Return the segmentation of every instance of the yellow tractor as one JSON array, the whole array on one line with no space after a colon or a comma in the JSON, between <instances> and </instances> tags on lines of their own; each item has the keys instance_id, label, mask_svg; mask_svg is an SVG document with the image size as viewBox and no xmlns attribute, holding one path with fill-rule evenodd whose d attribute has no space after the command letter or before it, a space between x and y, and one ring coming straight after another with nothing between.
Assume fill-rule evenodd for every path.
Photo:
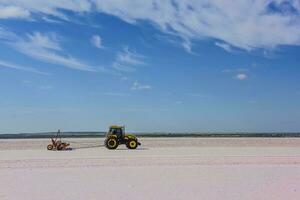
<instances>
[{"instance_id":1,"label":"yellow tractor","mask_svg":"<svg viewBox=\"0 0 300 200\"><path fill-rule=\"evenodd\" d=\"M106 135L105 144L106 148L111 149L115 149L121 144L125 144L128 149L135 149L141 144L138 140L136 136L131 134L125 134L125 127L123 126L118 126L114 125L109 127L109 130Z\"/></svg>"}]
</instances>

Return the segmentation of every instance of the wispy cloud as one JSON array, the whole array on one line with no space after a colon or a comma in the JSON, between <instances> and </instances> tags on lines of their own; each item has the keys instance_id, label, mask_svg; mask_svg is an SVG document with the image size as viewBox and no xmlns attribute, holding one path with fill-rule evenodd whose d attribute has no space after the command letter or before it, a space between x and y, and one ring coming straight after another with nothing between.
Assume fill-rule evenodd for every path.
<instances>
[{"instance_id":1,"label":"wispy cloud","mask_svg":"<svg viewBox=\"0 0 300 200\"><path fill-rule=\"evenodd\" d=\"M120 52L117 56L117 60L120 62L132 65L145 65L145 62L142 60L146 57L142 55L135 52L129 50L129 47L124 47L122 52Z\"/></svg>"},{"instance_id":2,"label":"wispy cloud","mask_svg":"<svg viewBox=\"0 0 300 200\"><path fill-rule=\"evenodd\" d=\"M221 48L230 53L233 51L232 47L228 44L219 42L215 42L215 45Z\"/></svg>"},{"instance_id":3,"label":"wispy cloud","mask_svg":"<svg viewBox=\"0 0 300 200\"><path fill-rule=\"evenodd\" d=\"M191 41L202 40L207 38L219 40L226 51L229 49L227 45L249 51L256 49L270 49L282 45L300 45L300 5L298 0L242 0L238 1L230 0L226 1L212 0L202 0L196 1L180 0L166 1L150 0L141 2L137 0L82 0L61 2L48 0L40 1L28 0L30 1L10 0L9 4L19 9L15 16L25 16L27 12L34 13L42 13L42 14L70 20L62 10L69 10L75 12L100 12L116 16L125 21L132 24L139 24L138 21L149 21L156 25L162 32L179 36L182 39L188 39L185 41ZM191 45L185 42L182 46L188 51L191 51ZM2 6L6 6L7 2L3 2ZM10 15L6 14L6 16L14 16Z\"/></svg>"},{"instance_id":4,"label":"wispy cloud","mask_svg":"<svg viewBox=\"0 0 300 200\"><path fill-rule=\"evenodd\" d=\"M92 3L88 0L64 1L66 2L47 0L40 1L32 0L11 0L7 1L3 0L5 1L0 1L0 6L5 6L10 5L10 7L14 7L22 10L23 12L28 13L40 14L58 17L64 20L70 20L62 10L67 10L77 12L84 12L91 11L92 7ZM15 16L11 14L10 18L15 18ZM34 15L30 16L33 18ZM19 15L21 14L16 14Z\"/></svg>"},{"instance_id":5,"label":"wispy cloud","mask_svg":"<svg viewBox=\"0 0 300 200\"><path fill-rule=\"evenodd\" d=\"M132 86L131 89L132 90L148 90L152 89L152 86L148 85L143 85L141 84L137 81L135 81Z\"/></svg>"},{"instance_id":6,"label":"wispy cloud","mask_svg":"<svg viewBox=\"0 0 300 200\"><path fill-rule=\"evenodd\" d=\"M9 41L14 41L19 39L19 37L14 33L10 31L5 30L4 28L0 27L0 40Z\"/></svg>"},{"instance_id":7,"label":"wispy cloud","mask_svg":"<svg viewBox=\"0 0 300 200\"><path fill-rule=\"evenodd\" d=\"M113 61L112 68L114 68L116 70L126 72L131 72L135 71L135 68L131 66L129 66L125 64L115 61L114 63Z\"/></svg>"},{"instance_id":8,"label":"wispy cloud","mask_svg":"<svg viewBox=\"0 0 300 200\"><path fill-rule=\"evenodd\" d=\"M226 69L222 70L222 73L227 73L228 75L228 73L232 75L233 74L234 74L234 78L238 80L245 80L249 78L249 75L248 75L250 71L249 69L245 68L239 68L237 69Z\"/></svg>"},{"instance_id":9,"label":"wispy cloud","mask_svg":"<svg viewBox=\"0 0 300 200\"><path fill-rule=\"evenodd\" d=\"M102 48L103 48L102 42L102 38L98 35L93 35L90 40L91 44L97 48L101 49Z\"/></svg>"},{"instance_id":10,"label":"wispy cloud","mask_svg":"<svg viewBox=\"0 0 300 200\"><path fill-rule=\"evenodd\" d=\"M43 20L46 22L54 24L61 24L62 22L62 21L52 18L48 16L43 16L42 19Z\"/></svg>"},{"instance_id":11,"label":"wispy cloud","mask_svg":"<svg viewBox=\"0 0 300 200\"><path fill-rule=\"evenodd\" d=\"M244 73L240 73L235 76L235 78L239 80L244 80L248 79L248 75Z\"/></svg>"},{"instance_id":12,"label":"wispy cloud","mask_svg":"<svg viewBox=\"0 0 300 200\"><path fill-rule=\"evenodd\" d=\"M29 18L30 16L30 12L20 7L14 6L4 6L0 5L0 19L17 18Z\"/></svg>"},{"instance_id":13,"label":"wispy cloud","mask_svg":"<svg viewBox=\"0 0 300 200\"><path fill-rule=\"evenodd\" d=\"M129 47L124 47L123 50L118 53L115 60L112 65L113 68L117 70L128 72L135 71L136 67L135 69L136 66L141 66L146 65L145 61L144 61L146 57L133 51L131 51L130 52Z\"/></svg>"},{"instance_id":14,"label":"wispy cloud","mask_svg":"<svg viewBox=\"0 0 300 200\"><path fill-rule=\"evenodd\" d=\"M300 31L299 16L290 12L284 12L282 4L287 4L299 13L300 9L299 3L294 3L297 1L273 0L263 1L259 0L223 1L214 0L210 1L184 1L180 0L170 1L158 1L152 0L141 3L138 1L104 1L96 1L97 8L102 12L115 15L130 23L135 23L139 20L148 20L154 23L160 27L162 31L176 34L183 38L196 39L212 38L222 41L226 44L247 50L251 50L257 48L273 48L279 45L300 45ZM183 46L189 51L188 45ZM275 6L275 10L270 8Z\"/></svg>"},{"instance_id":15,"label":"wispy cloud","mask_svg":"<svg viewBox=\"0 0 300 200\"><path fill-rule=\"evenodd\" d=\"M16 64L1 60L0 61L0 67L11 68L11 69L20 70L33 73L44 75L49 75L49 73L43 72L38 70L34 68L21 66Z\"/></svg>"},{"instance_id":16,"label":"wispy cloud","mask_svg":"<svg viewBox=\"0 0 300 200\"><path fill-rule=\"evenodd\" d=\"M59 43L59 41L56 34L53 33L46 35L39 32L35 32L32 34L27 34L28 39L28 43L31 43L32 46L37 46L41 48L48 49L52 50L61 51L62 49Z\"/></svg>"},{"instance_id":17,"label":"wispy cloud","mask_svg":"<svg viewBox=\"0 0 300 200\"><path fill-rule=\"evenodd\" d=\"M61 65L72 69L95 72L96 70L92 68L92 67L73 57L68 55L69 56L64 56L59 54L58 52L62 50L62 49L59 44L55 37L41 34L42 33L37 32L33 34L32 35L28 34L26 39L22 39L11 45L15 48L15 49L24 54L33 58L50 63L55 64ZM30 51L27 50L30 49Z\"/></svg>"},{"instance_id":18,"label":"wispy cloud","mask_svg":"<svg viewBox=\"0 0 300 200\"><path fill-rule=\"evenodd\" d=\"M53 33L45 34L39 32L35 32L32 34L28 34L24 37L20 37L11 32L2 30L2 32L0 28L0 38L8 40L7 43L12 47L21 53L38 60L53 64L59 65L73 69L85 71L96 72L95 68L69 55L62 55L66 53L64 53L63 49L60 44L60 42L56 34Z\"/></svg>"},{"instance_id":19,"label":"wispy cloud","mask_svg":"<svg viewBox=\"0 0 300 200\"><path fill-rule=\"evenodd\" d=\"M183 48L189 53L193 53L192 50L192 44L189 39L184 39L182 43Z\"/></svg>"}]
</instances>

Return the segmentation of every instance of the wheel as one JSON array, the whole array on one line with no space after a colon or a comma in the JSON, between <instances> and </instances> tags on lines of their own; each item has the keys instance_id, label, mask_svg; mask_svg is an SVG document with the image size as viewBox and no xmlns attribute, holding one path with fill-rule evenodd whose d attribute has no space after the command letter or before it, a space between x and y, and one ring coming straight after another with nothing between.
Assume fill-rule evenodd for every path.
<instances>
[{"instance_id":1,"label":"wheel","mask_svg":"<svg viewBox=\"0 0 300 200\"><path fill-rule=\"evenodd\" d=\"M128 139L126 143L127 148L130 149L136 149L138 145L137 141L133 139Z\"/></svg>"},{"instance_id":2,"label":"wheel","mask_svg":"<svg viewBox=\"0 0 300 200\"><path fill-rule=\"evenodd\" d=\"M105 144L106 148L111 149L116 149L118 147L118 143L117 138L111 137L112 138L108 138L105 140Z\"/></svg>"},{"instance_id":3,"label":"wheel","mask_svg":"<svg viewBox=\"0 0 300 200\"><path fill-rule=\"evenodd\" d=\"M50 144L47 146L47 150L53 150L53 146L54 145Z\"/></svg>"}]
</instances>

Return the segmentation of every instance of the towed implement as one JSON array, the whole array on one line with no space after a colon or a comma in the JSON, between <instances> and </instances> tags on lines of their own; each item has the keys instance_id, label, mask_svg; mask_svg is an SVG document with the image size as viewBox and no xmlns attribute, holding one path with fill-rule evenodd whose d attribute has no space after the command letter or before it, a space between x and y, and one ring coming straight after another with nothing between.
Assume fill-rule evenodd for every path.
<instances>
[{"instance_id":1,"label":"towed implement","mask_svg":"<svg viewBox=\"0 0 300 200\"><path fill-rule=\"evenodd\" d=\"M126 134L125 131L125 127L123 126L111 126L110 125L109 130L106 135L106 138L104 144L108 149L115 149L121 144L125 144L128 149L135 149L141 144L138 140L136 136L131 134Z\"/></svg>"},{"instance_id":2,"label":"towed implement","mask_svg":"<svg viewBox=\"0 0 300 200\"><path fill-rule=\"evenodd\" d=\"M51 138L51 143L47 145L47 150L69 150L70 148L70 143L62 142L61 137L61 133L59 129L55 138Z\"/></svg>"}]
</instances>

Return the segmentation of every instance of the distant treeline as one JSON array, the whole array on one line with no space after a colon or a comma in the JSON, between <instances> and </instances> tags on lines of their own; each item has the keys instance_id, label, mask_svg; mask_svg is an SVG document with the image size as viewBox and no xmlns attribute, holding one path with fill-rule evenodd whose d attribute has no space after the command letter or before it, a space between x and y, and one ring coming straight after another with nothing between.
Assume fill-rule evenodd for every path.
<instances>
[{"instance_id":1,"label":"distant treeline","mask_svg":"<svg viewBox=\"0 0 300 200\"><path fill-rule=\"evenodd\" d=\"M300 132L298 133L275 133L277 132L269 133L247 133L243 132L245 133L134 133L139 137L300 137ZM54 137L56 136L56 132L46 132L44 133L31 133L9 134L0 134L0 139L24 139L29 138L27 139L36 138L47 138ZM104 132L62 132L60 136L64 138L81 138L100 137L104 137L106 133Z\"/></svg>"}]
</instances>

